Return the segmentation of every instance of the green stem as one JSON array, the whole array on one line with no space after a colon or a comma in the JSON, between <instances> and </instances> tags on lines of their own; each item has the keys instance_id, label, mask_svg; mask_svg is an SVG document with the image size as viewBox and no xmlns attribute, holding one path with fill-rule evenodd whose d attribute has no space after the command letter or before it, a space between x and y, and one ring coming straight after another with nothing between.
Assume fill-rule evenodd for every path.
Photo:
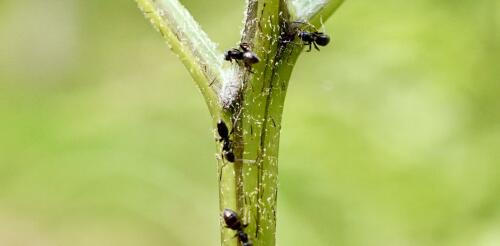
<instances>
[{"instance_id":1,"label":"green stem","mask_svg":"<svg viewBox=\"0 0 500 246\"><path fill-rule=\"evenodd\" d=\"M136 0L142 10L169 43L172 49L181 59L190 72L205 98L213 118L214 130L218 120L223 120L231 131L230 139L233 143L232 149L236 157L234 164L221 156L222 144L216 140L218 161L220 213L226 208L236 211L247 226L244 230L255 246L274 246L276 242L276 216L278 176L278 157L282 115L288 83L294 66L303 48L301 41L297 39L296 27L290 27L293 21L309 22L317 26L324 21L339 7L343 0L247 0L247 8L243 33L241 42L248 43L261 61L252 67L253 73L242 64L223 64L222 54L216 50L215 46L191 16L177 0ZM227 229L221 217L221 245L226 246L240 245L234 231Z\"/></svg>"},{"instance_id":2,"label":"green stem","mask_svg":"<svg viewBox=\"0 0 500 246\"><path fill-rule=\"evenodd\" d=\"M281 34L288 31L287 27L290 22L290 18L284 1L250 1L248 8L247 15L251 17L246 20L245 30L242 41L253 44L254 50L262 61L253 67L254 73L241 71L243 83L242 95L234 104L233 112L235 152L239 161L229 167L230 171L222 173L227 179L222 179L220 184L221 194L221 209L230 208L237 211L248 226L245 230L255 245L275 246L278 172L278 156L282 114L286 91L291 73L302 47L299 43L281 43ZM223 228L223 245L237 245L232 231ZM225 193L230 185L235 186L231 193ZM237 196L233 198L228 198L228 194ZM219 165L225 165L222 160Z\"/></svg>"}]
</instances>

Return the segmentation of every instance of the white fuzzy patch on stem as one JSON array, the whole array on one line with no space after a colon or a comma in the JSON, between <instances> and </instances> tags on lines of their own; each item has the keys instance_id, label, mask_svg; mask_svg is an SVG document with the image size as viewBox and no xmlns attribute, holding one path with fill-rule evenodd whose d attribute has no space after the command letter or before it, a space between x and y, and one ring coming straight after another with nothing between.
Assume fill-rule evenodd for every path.
<instances>
[{"instance_id":1,"label":"white fuzzy patch on stem","mask_svg":"<svg viewBox=\"0 0 500 246\"><path fill-rule=\"evenodd\" d=\"M293 8L293 11L299 20L306 20L316 13L326 4L327 4L328 0L289 0L289 6Z\"/></svg>"},{"instance_id":2,"label":"white fuzzy patch on stem","mask_svg":"<svg viewBox=\"0 0 500 246\"><path fill-rule=\"evenodd\" d=\"M221 105L226 109L230 107L237 99L240 92L242 88L242 81L239 77L236 69L233 67L226 70L222 73L223 82L222 87L220 91L219 97Z\"/></svg>"}]
</instances>

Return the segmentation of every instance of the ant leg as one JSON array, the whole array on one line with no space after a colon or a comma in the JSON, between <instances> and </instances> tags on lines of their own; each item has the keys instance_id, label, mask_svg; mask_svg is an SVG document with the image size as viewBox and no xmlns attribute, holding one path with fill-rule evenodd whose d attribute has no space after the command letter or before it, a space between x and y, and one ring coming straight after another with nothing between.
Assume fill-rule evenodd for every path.
<instances>
[{"instance_id":1,"label":"ant leg","mask_svg":"<svg viewBox=\"0 0 500 246\"><path fill-rule=\"evenodd\" d=\"M304 24L309 27L313 29L312 30L318 31L317 30L317 28L313 25L307 22L303 21L293 21L290 23L299 24Z\"/></svg>"},{"instance_id":2,"label":"ant leg","mask_svg":"<svg viewBox=\"0 0 500 246\"><path fill-rule=\"evenodd\" d=\"M214 83L216 81L215 77L209 85L210 88ZM220 140L219 139L219 141L220 141Z\"/></svg>"},{"instance_id":3,"label":"ant leg","mask_svg":"<svg viewBox=\"0 0 500 246\"><path fill-rule=\"evenodd\" d=\"M242 159L235 159L235 161L240 161L244 164L254 164L258 162L256 160Z\"/></svg>"},{"instance_id":4,"label":"ant leg","mask_svg":"<svg viewBox=\"0 0 500 246\"><path fill-rule=\"evenodd\" d=\"M220 183L222 179L223 169L227 164L227 162L225 162L223 158L224 158L222 155L222 159L223 163L220 169L219 174L219 183Z\"/></svg>"},{"instance_id":5,"label":"ant leg","mask_svg":"<svg viewBox=\"0 0 500 246\"><path fill-rule=\"evenodd\" d=\"M219 142L223 142L224 139L222 138L217 138L216 141Z\"/></svg>"},{"instance_id":6,"label":"ant leg","mask_svg":"<svg viewBox=\"0 0 500 246\"><path fill-rule=\"evenodd\" d=\"M314 47L317 51L321 51L320 50L316 44L316 43L313 42Z\"/></svg>"},{"instance_id":7,"label":"ant leg","mask_svg":"<svg viewBox=\"0 0 500 246\"><path fill-rule=\"evenodd\" d=\"M250 73L253 74L254 74L254 72L251 65L245 65L245 66Z\"/></svg>"},{"instance_id":8,"label":"ant leg","mask_svg":"<svg viewBox=\"0 0 500 246\"><path fill-rule=\"evenodd\" d=\"M311 45L312 47L312 43L310 42L305 45L309 45L309 49L305 52L310 52L312 48Z\"/></svg>"}]
</instances>

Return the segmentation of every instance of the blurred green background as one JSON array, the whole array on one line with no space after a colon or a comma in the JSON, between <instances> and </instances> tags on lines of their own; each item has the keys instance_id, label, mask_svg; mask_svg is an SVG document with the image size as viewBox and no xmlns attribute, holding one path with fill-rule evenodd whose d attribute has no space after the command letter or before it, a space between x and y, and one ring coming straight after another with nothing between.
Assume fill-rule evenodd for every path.
<instances>
[{"instance_id":1,"label":"blurred green background","mask_svg":"<svg viewBox=\"0 0 500 246\"><path fill-rule=\"evenodd\" d=\"M280 185L278 219L278 245L412 246L423 245L491 246L500 244L500 4L496 0L475 1L347 1L325 26L334 39L331 46L301 56L291 80L284 116L280 158ZM215 245L219 244L217 175L211 122L205 104L187 72L131 1L71 0L22 1L4 0L0 2L0 245L12 246L95 245ZM225 0L203 1L183 0L212 38L219 43L221 51L237 44L242 23L243 1Z\"/></svg>"}]
</instances>

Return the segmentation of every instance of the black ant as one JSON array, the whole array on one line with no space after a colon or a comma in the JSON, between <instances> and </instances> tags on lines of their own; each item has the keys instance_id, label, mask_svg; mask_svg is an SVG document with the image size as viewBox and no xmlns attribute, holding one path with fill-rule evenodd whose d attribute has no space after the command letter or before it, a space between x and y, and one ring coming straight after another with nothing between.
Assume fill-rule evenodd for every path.
<instances>
[{"instance_id":1,"label":"black ant","mask_svg":"<svg viewBox=\"0 0 500 246\"><path fill-rule=\"evenodd\" d=\"M242 60L245 65L245 67L249 68L251 71L251 66L256 63L260 61L256 54L252 51L249 44L247 43L241 43L240 45L240 49L235 49L229 50L224 53L224 59L228 61L237 60Z\"/></svg>"},{"instance_id":2,"label":"black ant","mask_svg":"<svg viewBox=\"0 0 500 246\"><path fill-rule=\"evenodd\" d=\"M236 231L236 235L235 235L240 241L242 246L253 246L252 242L248 239L248 235L243 231L244 229L247 225L242 223L237 214L235 211L226 208L223 213L223 217L227 228Z\"/></svg>"},{"instance_id":3,"label":"black ant","mask_svg":"<svg viewBox=\"0 0 500 246\"><path fill-rule=\"evenodd\" d=\"M222 147L221 156L226 160L231 163L233 163L237 160L242 162L245 163L255 163L256 161L254 160L236 159L235 155L233 151L233 142L230 138L230 135L234 132L232 131L230 132L225 122L221 120L220 119L217 123L217 130L220 137L217 141L222 142ZM220 170L219 181L223 180L222 179L222 169L229 163L223 163Z\"/></svg>"},{"instance_id":4,"label":"black ant","mask_svg":"<svg viewBox=\"0 0 500 246\"><path fill-rule=\"evenodd\" d=\"M217 124L217 128L220 139L217 140L221 142L222 142L222 156L228 161L233 163L235 160L235 156L232 149L233 144L231 139L230 141L229 137L230 133L228 128L224 121L220 120L219 120Z\"/></svg>"},{"instance_id":5,"label":"black ant","mask_svg":"<svg viewBox=\"0 0 500 246\"><path fill-rule=\"evenodd\" d=\"M314 26L310 24L305 22L296 21L292 23L304 24L315 30L313 32L302 30L299 31L297 35L304 43L304 44L309 46L309 48L306 52L310 52L312 48L313 45L315 49L319 51L319 49L318 45L320 46L324 46L328 45L330 41L330 37L322 32L317 31L315 27Z\"/></svg>"},{"instance_id":6,"label":"black ant","mask_svg":"<svg viewBox=\"0 0 500 246\"><path fill-rule=\"evenodd\" d=\"M310 46L314 44L314 48L319 51L319 49L317 45L322 46L326 46L330 41L330 37L327 35L321 32L314 31L314 32L301 31L298 35L305 44L305 45L309 45L309 50L308 48L307 52L310 52L312 47Z\"/></svg>"}]
</instances>

